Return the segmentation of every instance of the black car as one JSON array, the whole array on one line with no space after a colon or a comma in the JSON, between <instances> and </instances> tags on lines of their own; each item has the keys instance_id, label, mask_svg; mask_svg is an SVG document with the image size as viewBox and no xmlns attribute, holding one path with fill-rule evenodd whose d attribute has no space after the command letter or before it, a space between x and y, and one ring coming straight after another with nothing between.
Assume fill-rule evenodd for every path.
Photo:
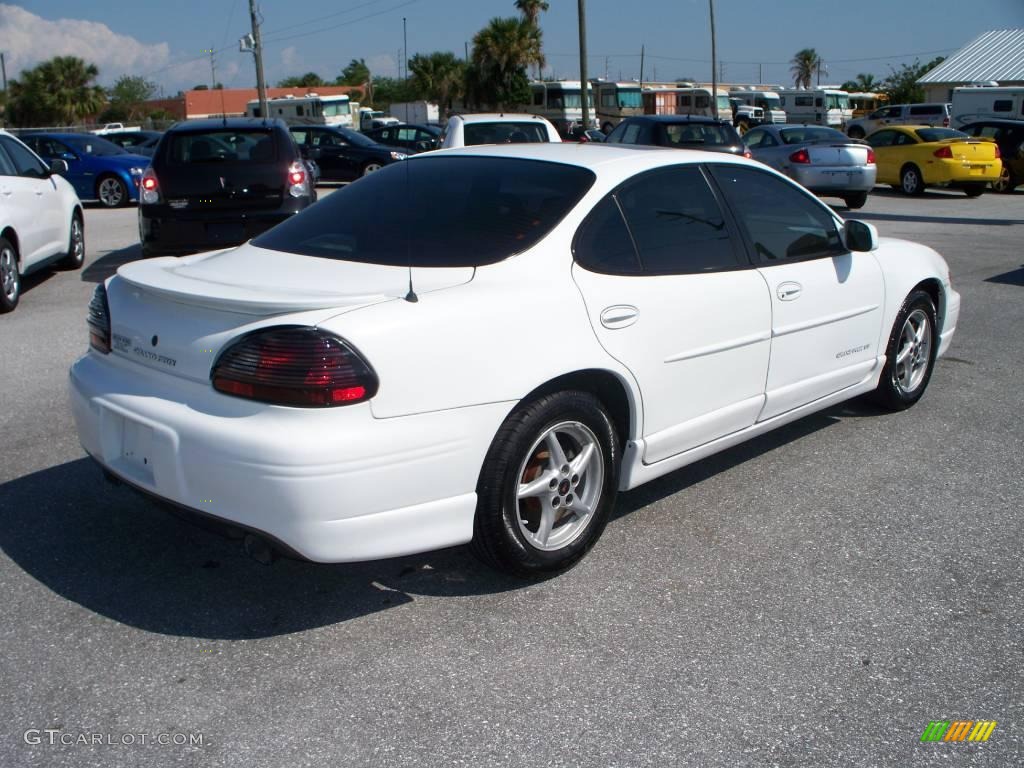
<instances>
[{"instance_id":1,"label":"black car","mask_svg":"<svg viewBox=\"0 0 1024 768\"><path fill-rule=\"evenodd\" d=\"M350 181L366 175L396 161L404 160L410 155L406 149L379 144L359 133L348 129L328 126L290 126L289 129L303 156L313 160L319 165L321 181Z\"/></svg>"},{"instance_id":2,"label":"black car","mask_svg":"<svg viewBox=\"0 0 1024 768\"><path fill-rule=\"evenodd\" d=\"M626 118L607 136L606 143L614 143L659 146L683 149L695 149L750 156L736 130L729 121L700 116L684 115L646 115Z\"/></svg>"},{"instance_id":3,"label":"black car","mask_svg":"<svg viewBox=\"0 0 1024 768\"><path fill-rule=\"evenodd\" d=\"M998 192L1009 193L1024 183L1024 120L988 119L970 123L959 129L970 136L994 139L1000 151L1003 168L1001 178L992 184L993 189Z\"/></svg>"},{"instance_id":4,"label":"black car","mask_svg":"<svg viewBox=\"0 0 1024 768\"><path fill-rule=\"evenodd\" d=\"M104 134L103 137L126 150L135 154L151 157L163 133L159 131L138 130L136 131L120 131Z\"/></svg>"},{"instance_id":5,"label":"black car","mask_svg":"<svg viewBox=\"0 0 1024 768\"><path fill-rule=\"evenodd\" d=\"M188 121L175 124L162 136L140 186L139 224L143 255L178 254L239 245L311 205L316 199L308 168L283 121L245 118L231 118Z\"/></svg>"},{"instance_id":6,"label":"black car","mask_svg":"<svg viewBox=\"0 0 1024 768\"><path fill-rule=\"evenodd\" d=\"M440 145L442 131L440 127L414 124L399 124L363 131L363 135L377 143L391 147L399 147L411 153L417 153L437 149Z\"/></svg>"}]
</instances>

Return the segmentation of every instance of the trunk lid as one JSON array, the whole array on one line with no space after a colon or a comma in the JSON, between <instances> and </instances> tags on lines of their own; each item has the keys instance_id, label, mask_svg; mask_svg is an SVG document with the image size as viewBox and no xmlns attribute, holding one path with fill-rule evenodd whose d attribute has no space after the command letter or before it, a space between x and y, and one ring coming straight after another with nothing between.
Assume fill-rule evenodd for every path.
<instances>
[{"instance_id":1,"label":"trunk lid","mask_svg":"<svg viewBox=\"0 0 1024 768\"><path fill-rule=\"evenodd\" d=\"M949 146L955 159L967 162L993 162L996 158L996 143L985 140L948 139L938 143L942 146Z\"/></svg>"},{"instance_id":2,"label":"trunk lid","mask_svg":"<svg viewBox=\"0 0 1024 768\"><path fill-rule=\"evenodd\" d=\"M203 254L179 259L171 257L133 262L119 267L117 277L107 285L112 327L112 352L152 369L198 381L208 381L212 364L226 344L247 331L270 325L316 325L333 316L369 305L405 297L409 288L410 271L406 268L332 260L266 250L248 244L232 250ZM412 284L419 295L467 283L474 275L473 267L442 269L413 268Z\"/></svg>"},{"instance_id":3,"label":"trunk lid","mask_svg":"<svg viewBox=\"0 0 1024 768\"><path fill-rule=\"evenodd\" d=\"M863 166L867 164L869 146L863 144L851 143L838 143L824 144L812 144L807 147L811 162L815 165L840 166Z\"/></svg>"}]
</instances>

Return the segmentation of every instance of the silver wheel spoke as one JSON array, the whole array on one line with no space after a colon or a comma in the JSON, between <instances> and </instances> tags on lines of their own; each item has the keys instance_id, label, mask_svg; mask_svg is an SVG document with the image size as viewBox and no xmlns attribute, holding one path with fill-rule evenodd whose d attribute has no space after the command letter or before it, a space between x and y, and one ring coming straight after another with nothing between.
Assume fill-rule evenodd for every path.
<instances>
[{"instance_id":1,"label":"silver wheel spoke","mask_svg":"<svg viewBox=\"0 0 1024 768\"><path fill-rule=\"evenodd\" d=\"M518 488L517 495L519 499L535 497L549 497L551 494L550 481L556 477L556 473L551 470L547 470L533 480L525 484L521 483Z\"/></svg>"},{"instance_id":2,"label":"silver wheel spoke","mask_svg":"<svg viewBox=\"0 0 1024 768\"><path fill-rule=\"evenodd\" d=\"M569 464L570 468L571 474L583 476L595 452L596 448L594 444L587 444L580 452Z\"/></svg>"},{"instance_id":3,"label":"silver wheel spoke","mask_svg":"<svg viewBox=\"0 0 1024 768\"><path fill-rule=\"evenodd\" d=\"M535 538L538 544L543 547L547 546L555 521L555 510L550 507L550 505L545 504L542 508L540 522Z\"/></svg>"},{"instance_id":4,"label":"silver wheel spoke","mask_svg":"<svg viewBox=\"0 0 1024 768\"><path fill-rule=\"evenodd\" d=\"M568 463L565 453L558 439L556 432L550 431L546 437L545 443L548 449L552 468L558 471Z\"/></svg>"}]
</instances>

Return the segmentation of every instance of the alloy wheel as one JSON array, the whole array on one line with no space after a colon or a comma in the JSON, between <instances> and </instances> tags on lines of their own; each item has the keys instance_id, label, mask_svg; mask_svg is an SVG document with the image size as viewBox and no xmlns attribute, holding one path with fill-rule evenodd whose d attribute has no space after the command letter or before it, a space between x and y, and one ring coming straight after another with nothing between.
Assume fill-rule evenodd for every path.
<instances>
[{"instance_id":1,"label":"alloy wheel","mask_svg":"<svg viewBox=\"0 0 1024 768\"><path fill-rule=\"evenodd\" d=\"M905 394L911 394L919 388L927 373L931 361L932 331L928 316L922 309L916 309L908 315L900 334L895 364L892 369L893 384Z\"/></svg>"},{"instance_id":2,"label":"alloy wheel","mask_svg":"<svg viewBox=\"0 0 1024 768\"><path fill-rule=\"evenodd\" d=\"M101 203L108 207L118 207L122 202L124 195L124 190L122 184L117 178L109 177L102 180L99 185L98 194Z\"/></svg>"},{"instance_id":3,"label":"alloy wheel","mask_svg":"<svg viewBox=\"0 0 1024 768\"><path fill-rule=\"evenodd\" d=\"M5 297L10 301L14 300L18 294L19 290L19 277L18 273L17 260L13 249L9 247L5 247L0 253L0 289Z\"/></svg>"}]
</instances>

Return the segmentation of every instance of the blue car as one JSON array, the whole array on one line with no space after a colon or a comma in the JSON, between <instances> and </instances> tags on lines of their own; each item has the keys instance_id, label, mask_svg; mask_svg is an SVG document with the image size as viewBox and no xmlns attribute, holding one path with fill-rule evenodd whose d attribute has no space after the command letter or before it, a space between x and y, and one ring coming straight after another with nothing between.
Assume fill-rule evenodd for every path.
<instances>
[{"instance_id":1,"label":"blue car","mask_svg":"<svg viewBox=\"0 0 1024 768\"><path fill-rule=\"evenodd\" d=\"M138 200L139 186L142 175L150 162L150 158L129 153L113 143L95 135L67 133L34 133L18 137L40 156L48 161L59 159L67 161L68 171L64 175L82 200L97 200L105 207L116 208Z\"/></svg>"}]
</instances>

